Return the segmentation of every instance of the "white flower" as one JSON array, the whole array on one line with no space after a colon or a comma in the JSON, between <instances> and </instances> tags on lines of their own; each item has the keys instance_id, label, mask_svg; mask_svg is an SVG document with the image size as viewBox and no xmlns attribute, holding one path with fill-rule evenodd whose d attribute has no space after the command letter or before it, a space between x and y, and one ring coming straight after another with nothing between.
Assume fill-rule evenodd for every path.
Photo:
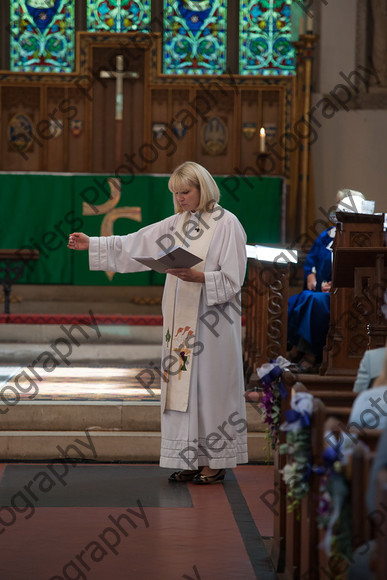
<instances>
[{"instance_id":1,"label":"white flower","mask_svg":"<svg viewBox=\"0 0 387 580\"><path fill-rule=\"evenodd\" d=\"M296 462L294 462L290 464L286 464L281 472L282 474L283 479L286 485L288 486L292 484L294 485L294 482L298 479L297 468L298 466Z\"/></svg>"},{"instance_id":2,"label":"white flower","mask_svg":"<svg viewBox=\"0 0 387 580\"><path fill-rule=\"evenodd\" d=\"M260 380L263 376L264 376L268 374L277 366L279 366L281 370L282 370L288 367L292 363L285 358L281 356L277 357L273 362L274 363L264 363L261 367L257 368L257 374Z\"/></svg>"},{"instance_id":3,"label":"white flower","mask_svg":"<svg viewBox=\"0 0 387 580\"><path fill-rule=\"evenodd\" d=\"M303 416L311 416L313 409L313 395L309 393L305 392L295 392L292 396L290 405L291 409ZM283 431L297 431L302 429L303 425L300 417L294 421L289 422L287 421L282 424L280 428Z\"/></svg>"},{"instance_id":4,"label":"white flower","mask_svg":"<svg viewBox=\"0 0 387 580\"><path fill-rule=\"evenodd\" d=\"M301 392L296 392L292 398L291 403L291 408L301 413L307 413L311 416L313 409L313 396L311 393Z\"/></svg>"}]
</instances>

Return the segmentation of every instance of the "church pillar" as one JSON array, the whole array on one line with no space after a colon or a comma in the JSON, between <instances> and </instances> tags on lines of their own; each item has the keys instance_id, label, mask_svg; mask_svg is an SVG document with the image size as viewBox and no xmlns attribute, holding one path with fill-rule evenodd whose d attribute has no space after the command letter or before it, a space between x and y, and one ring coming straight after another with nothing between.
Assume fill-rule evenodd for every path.
<instances>
[{"instance_id":1,"label":"church pillar","mask_svg":"<svg viewBox=\"0 0 387 580\"><path fill-rule=\"evenodd\" d=\"M296 89L295 110L293 128L289 141L291 168L291 193L289 205L289 231L291 235L291 239L295 239L298 235L306 233L308 225L314 220L314 187L312 169L311 142L313 132L310 125L311 109L312 76L313 56L317 36L310 33L303 34L294 45L296 52Z\"/></svg>"}]
</instances>

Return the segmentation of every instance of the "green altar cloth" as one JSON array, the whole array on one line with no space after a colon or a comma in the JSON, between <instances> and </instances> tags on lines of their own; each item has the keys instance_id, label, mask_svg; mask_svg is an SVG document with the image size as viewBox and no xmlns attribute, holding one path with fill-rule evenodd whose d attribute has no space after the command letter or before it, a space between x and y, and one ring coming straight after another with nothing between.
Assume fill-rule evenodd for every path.
<instances>
[{"instance_id":1,"label":"green altar cloth","mask_svg":"<svg viewBox=\"0 0 387 580\"><path fill-rule=\"evenodd\" d=\"M88 257L86 252L72 252L67 247L68 234L74 231L83 231L91 236L101 235L101 223L107 214L99 215L92 210L92 215L83 215L83 204L87 203L92 209L109 201L110 188L106 178L113 176L90 174L63 174L1 173L0 178L0 247L13 249L32 248L40 250L40 260L28 263L24 276L17 282L35 284L114 285L138 285L163 284L165 276L152 272L129 274L116 274L110 282L105 272L90 272L88 268ZM274 244L280 242L282 194L283 180L279 177L254 177L220 176L215 178L221 190L220 204L238 217L247 233L248 243ZM139 175L128 178L129 184L122 180L120 198L115 208L141 207L141 223L125 217L118 217L113 224L113 234L123 235L136 231L141 227L162 219L173 213L172 195L167 186L169 176L159 175ZM155 255L160 248L155 247Z\"/></svg>"}]
</instances>

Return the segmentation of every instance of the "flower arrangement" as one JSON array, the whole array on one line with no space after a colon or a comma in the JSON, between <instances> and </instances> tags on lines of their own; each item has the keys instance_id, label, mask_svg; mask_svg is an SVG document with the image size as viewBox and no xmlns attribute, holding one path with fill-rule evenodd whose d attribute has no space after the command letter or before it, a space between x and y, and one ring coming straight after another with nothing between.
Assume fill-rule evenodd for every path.
<instances>
[{"instance_id":1,"label":"flower arrangement","mask_svg":"<svg viewBox=\"0 0 387 580\"><path fill-rule=\"evenodd\" d=\"M282 470L283 479L287 488L287 497L289 501L288 510L292 511L298 508L301 500L309 491L309 478L312 470L311 457L310 420L313 407L313 395L305 392L297 392L292 395L291 404L291 409L286 412L286 421L280 428L286 432L286 443L280 446L279 450L280 454L287 454L289 460Z\"/></svg>"},{"instance_id":2,"label":"flower arrangement","mask_svg":"<svg viewBox=\"0 0 387 580\"><path fill-rule=\"evenodd\" d=\"M257 373L263 388L263 392L260 407L263 412L264 420L267 426L265 435L269 442L270 449L275 449L277 445L281 418L281 399L287 397L288 393L281 379L282 373L291 363L285 358L280 356L276 359L263 365L257 369Z\"/></svg>"},{"instance_id":3,"label":"flower arrangement","mask_svg":"<svg viewBox=\"0 0 387 580\"><path fill-rule=\"evenodd\" d=\"M336 444L331 443L336 440L328 433L324 438L330 442L323 454L324 465L322 469L323 473L320 485L320 495L318 511L319 528L325 530L325 537L323 543L323 547L329 558L330 567L338 577L345 572L346 565L350 561L352 553L351 538L351 520L350 487L346 477L345 470L349 456L353 453L354 442L344 434Z\"/></svg>"}]
</instances>

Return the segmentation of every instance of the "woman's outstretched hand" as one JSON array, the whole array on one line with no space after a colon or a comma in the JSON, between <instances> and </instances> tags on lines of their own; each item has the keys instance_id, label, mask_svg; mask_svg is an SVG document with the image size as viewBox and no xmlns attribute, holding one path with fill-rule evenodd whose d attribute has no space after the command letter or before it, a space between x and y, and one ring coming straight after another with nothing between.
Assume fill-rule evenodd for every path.
<instances>
[{"instance_id":1,"label":"woman's outstretched hand","mask_svg":"<svg viewBox=\"0 0 387 580\"><path fill-rule=\"evenodd\" d=\"M71 234L70 233L68 245L67 247L74 250L87 250L89 247L89 236L83 233L75 232Z\"/></svg>"}]
</instances>

